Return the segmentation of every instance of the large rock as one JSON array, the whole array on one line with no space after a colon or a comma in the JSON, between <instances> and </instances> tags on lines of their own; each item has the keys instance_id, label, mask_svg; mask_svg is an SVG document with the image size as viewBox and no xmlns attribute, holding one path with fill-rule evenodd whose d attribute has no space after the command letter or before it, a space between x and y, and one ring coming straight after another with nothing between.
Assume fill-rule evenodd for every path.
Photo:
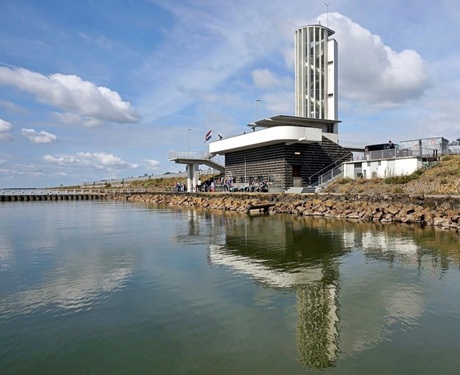
<instances>
[{"instance_id":1,"label":"large rock","mask_svg":"<svg viewBox=\"0 0 460 375\"><path fill-rule=\"evenodd\" d=\"M306 216L323 216L384 223L414 223L458 230L460 226L460 198L436 196L432 197L402 195L354 194L324 194L306 195L233 193L229 194L209 193L182 193L178 194L168 193L139 193L129 195L115 194L109 198L116 199L124 199L129 201L174 206L209 208L221 210L249 213L251 206L271 203L274 205L268 209L270 213L285 213Z\"/></svg>"}]
</instances>

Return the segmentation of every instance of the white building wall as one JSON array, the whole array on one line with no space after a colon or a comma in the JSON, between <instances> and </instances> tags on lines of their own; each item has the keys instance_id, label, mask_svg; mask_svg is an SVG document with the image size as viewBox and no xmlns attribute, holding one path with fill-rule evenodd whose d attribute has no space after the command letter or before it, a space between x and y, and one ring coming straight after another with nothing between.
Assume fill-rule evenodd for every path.
<instances>
[{"instance_id":1,"label":"white building wall","mask_svg":"<svg viewBox=\"0 0 460 375\"><path fill-rule=\"evenodd\" d=\"M338 48L336 40L332 39L328 41L328 55L327 78L327 115L326 119L331 119L338 120L338 65L337 59L338 55Z\"/></svg>"},{"instance_id":2,"label":"white building wall","mask_svg":"<svg viewBox=\"0 0 460 375\"><path fill-rule=\"evenodd\" d=\"M383 178L397 176L409 175L419 169L423 166L422 161L415 157L413 158L403 158L383 160L361 161L355 161L344 163L344 177L347 178L354 179L356 174L357 169L362 171L363 177L368 179L373 178Z\"/></svg>"},{"instance_id":3,"label":"white building wall","mask_svg":"<svg viewBox=\"0 0 460 375\"><path fill-rule=\"evenodd\" d=\"M307 143L322 142L322 130L318 128L291 126L277 126L249 133L213 142L209 144L209 152L212 154L217 154L265 146L282 143L288 144L293 143Z\"/></svg>"},{"instance_id":4,"label":"white building wall","mask_svg":"<svg viewBox=\"0 0 460 375\"><path fill-rule=\"evenodd\" d=\"M395 166L395 174L398 176L405 175L409 175L419 169L422 168L423 164L421 160L417 158L410 158L406 159L401 159L405 162L397 163Z\"/></svg>"},{"instance_id":5,"label":"white building wall","mask_svg":"<svg viewBox=\"0 0 460 375\"><path fill-rule=\"evenodd\" d=\"M434 137L430 138L426 138L410 140L404 140L399 142L400 149L409 149L412 155L432 155L434 150L439 154L447 154L449 147L449 142L446 138L442 137Z\"/></svg>"},{"instance_id":6,"label":"white building wall","mask_svg":"<svg viewBox=\"0 0 460 375\"><path fill-rule=\"evenodd\" d=\"M344 166L343 171L344 169L344 176L345 178L349 178L354 179L355 174L354 173L355 167L355 163L345 163Z\"/></svg>"}]
</instances>

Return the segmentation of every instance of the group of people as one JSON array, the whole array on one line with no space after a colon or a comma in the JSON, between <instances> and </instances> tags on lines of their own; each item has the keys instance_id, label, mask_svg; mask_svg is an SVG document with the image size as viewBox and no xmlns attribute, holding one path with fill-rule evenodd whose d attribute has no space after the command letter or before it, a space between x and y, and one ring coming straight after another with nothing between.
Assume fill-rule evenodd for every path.
<instances>
[{"instance_id":1,"label":"group of people","mask_svg":"<svg viewBox=\"0 0 460 375\"><path fill-rule=\"evenodd\" d=\"M268 192L269 189L266 181L256 181L258 182L253 181L249 184L236 184L232 181L234 180L230 178L225 180L223 185L224 191L231 192Z\"/></svg>"},{"instance_id":2,"label":"group of people","mask_svg":"<svg viewBox=\"0 0 460 375\"><path fill-rule=\"evenodd\" d=\"M249 184L241 183L239 184L235 183L233 178L227 177L222 181L222 185L220 185L220 180L218 181L214 180L214 178L208 179L203 182L200 180L198 180L197 185L193 189L194 192L215 192L217 186L222 186L224 192L268 192L269 188L266 181L253 181ZM187 185L182 183L179 181L175 183L175 184L172 190L175 192L187 192Z\"/></svg>"},{"instance_id":3,"label":"group of people","mask_svg":"<svg viewBox=\"0 0 460 375\"><path fill-rule=\"evenodd\" d=\"M268 192L268 185L266 181L260 181L262 182L258 182L250 184L248 188L248 191L255 192Z\"/></svg>"},{"instance_id":4,"label":"group of people","mask_svg":"<svg viewBox=\"0 0 460 375\"><path fill-rule=\"evenodd\" d=\"M176 192L185 192L186 190L186 185L181 183L180 181L177 181L173 188L173 191Z\"/></svg>"},{"instance_id":5,"label":"group of people","mask_svg":"<svg viewBox=\"0 0 460 375\"><path fill-rule=\"evenodd\" d=\"M201 180L198 180L197 185L196 187L195 185L194 191L199 192L215 192L216 190L216 183L214 179L215 178L213 178L205 180L202 184Z\"/></svg>"}]
</instances>

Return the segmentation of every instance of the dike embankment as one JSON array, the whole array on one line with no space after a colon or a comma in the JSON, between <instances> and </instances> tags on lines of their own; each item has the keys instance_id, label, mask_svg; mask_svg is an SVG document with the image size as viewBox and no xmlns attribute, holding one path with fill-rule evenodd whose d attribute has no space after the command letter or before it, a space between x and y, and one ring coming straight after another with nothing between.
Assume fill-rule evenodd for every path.
<instances>
[{"instance_id":1,"label":"dike embankment","mask_svg":"<svg viewBox=\"0 0 460 375\"><path fill-rule=\"evenodd\" d=\"M232 211L244 213L262 212L262 206L269 215L279 213L308 216L320 216L351 220L386 223L400 223L417 224L423 226L435 226L460 232L460 196L395 195L335 194L302 194L298 195L288 194L252 193L139 193L123 196L114 195L107 198L152 204Z\"/></svg>"}]
</instances>

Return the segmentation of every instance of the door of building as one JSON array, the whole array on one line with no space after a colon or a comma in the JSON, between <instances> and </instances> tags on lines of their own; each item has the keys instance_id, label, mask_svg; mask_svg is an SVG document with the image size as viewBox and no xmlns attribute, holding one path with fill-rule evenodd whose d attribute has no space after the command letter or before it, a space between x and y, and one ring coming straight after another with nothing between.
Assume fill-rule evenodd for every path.
<instances>
[{"instance_id":1,"label":"door of building","mask_svg":"<svg viewBox=\"0 0 460 375\"><path fill-rule=\"evenodd\" d=\"M301 167L302 166L292 166L293 184L294 187L302 187Z\"/></svg>"}]
</instances>

